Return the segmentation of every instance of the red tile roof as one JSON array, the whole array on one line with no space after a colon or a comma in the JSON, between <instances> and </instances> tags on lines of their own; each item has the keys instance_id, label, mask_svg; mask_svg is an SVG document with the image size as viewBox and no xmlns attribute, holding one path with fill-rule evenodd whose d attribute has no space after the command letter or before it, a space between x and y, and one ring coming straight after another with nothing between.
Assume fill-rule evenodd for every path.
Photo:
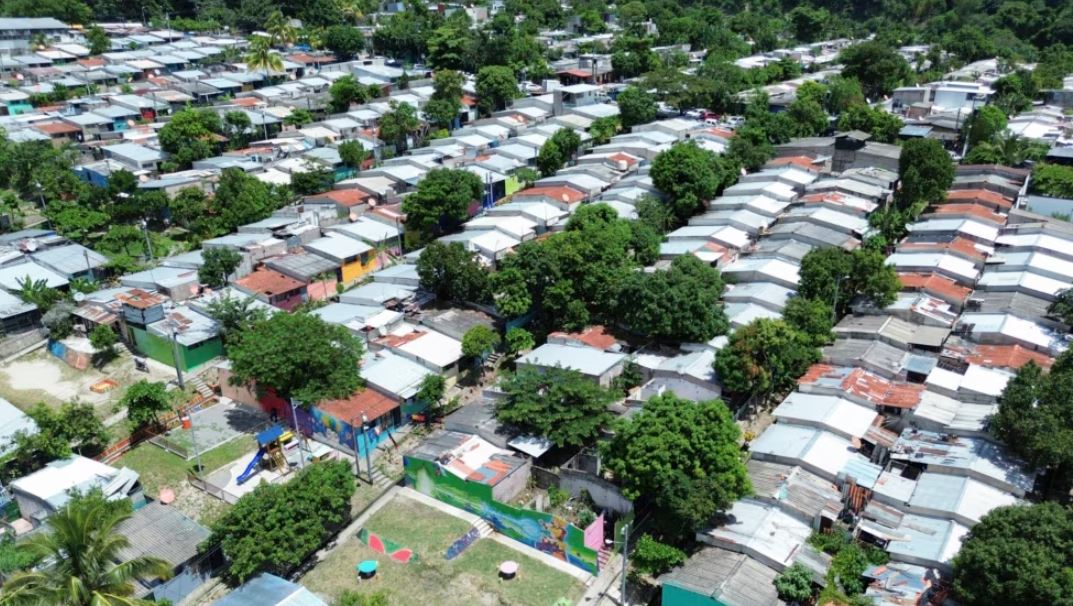
<instances>
[{"instance_id":1,"label":"red tile roof","mask_svg":"<svg viewBox=\"0 0 1073 606\"><path fill-rule=\"evenodd\" d=\"M891 381L860 368L855 368L846 373L846 369L823 364L815 364L798 380L799 384L812 384L822 378L832 378L841 381L841 389L845 392L862 398L877 406L885 406L899 408L914 408L919 402L925 387L919 384Z\"/></svg>"},{"instance_id":2,"label":"red tile roof","mask_svg":"<svg viewBox=\"0 0 1073 606\"><path fill-rule=\"evenodd\" d=\"M553 332L550 336L573 340L583 343L591 347L605 351L613 347L617 344L617 339L607 331L605 327L601 325L596 325L585 328L583 331L571 333L561 332Z\"/></svg>"},{"instance_id":3,"label":"red tile roof","mask_svg":"<svg viewBox=\"0 0 1073 606\"><path fill-rule=\"evenodd\" d=\"M250 291L269 296L287 293L297 290L306 285L302 282L268 268L260 268L247 276L235 281L236 284Z\"/></svg>"},{"instance_id":4,"label":"red tile roof","mask_svg":"<svg viewBox=\"0 0 1073 606\"><path fill-rule=\"evenodd\" d=\"M144 290L135 288L123 293L118 293L115 298L126 305L139 309L147 309L154 306L163 304L168 299L162 295L155 293L151 293Z\"/></svg>"},{"instance_id":5,"label":"red tile roof","mask_svg":"<svg viewBox=\"0 0 1073 606\"><path fill-rule=\"evenodd\" d=\"M307 200L316 201L320 201L326 199L343 206L348 207L352 207L369 201L371 196L362 190L356 189L343 189L339 190L333 190L307 197Z\"/></svg>"},{"instance_id":6,"label":"red tile roof","mask_svg":"<svg viewBox=\"0 0 1073 606\"><path fill-rule=\"evenodd\" d=\"M627 165L632 166L638 162L637 158L627 154L619 152L607 157L611 160L625 162Z\"/></svg>"},{"instance_id":7,"label":"red tile roof","mask_svg":"<svg viewBox=\"0 0 1073 606\"><path fill-rule=\"evenodd\" d=\"M706 133L707 132L726 139L734 138L735 132L731 130L715 127L706 129Z\"/></svg>"},{"instance_id":8,"label":"red tile roof","mask_svg":"<svg viewBox=\"0 0 1073 606\"><path fill-rule=\"evenodd\" d=\"M568 75L584 79L593 77L592 71L578 68L572 68L570 69L561 70L557 72L560 75Z\"/></svg>"},{"instance_id":9,"label":"red tile roof","mask_svg":"<svg viewBox=\"0 0 1073 606\"><path fill-rule=\"evenodd\" d=\"M978 202L999 209L1008 209L1012 208L1012 201L1008 198L992 191L981 189L966 189L962 190L952 190L947 193L947 202Z\"/></svg>"},{"instance_id":10,"label":"red tile roof","mask_svg":"<svg viewBox=\"0 0 1073 606\"><path fill-rule=\"evenodd\" d=\"M1031 361L1044 368L1048 368L1054 363L1054 359L1042 353L1025 348L1019 345L976 345L973 350L965 355L965 361L983 366L1017 369Z\"/></svg>"},{"instance_id":11,"label":"red tile roof","mask_svg":"<svg viewBox=\"0 0 1073 606\"><path fill-rule=\"evenodd\" d=\"M473 107L477 105L477 99L472 96L464 94L461 98L461 103L469 107Z\"/></svg>"},{"instance_id":12,"label":"red tile roof","mask_svg":"<svg viewBox=\"0 0 1073 606\"><path fill-rule=\"evenodd\" d=\"M568 187L545 186L541 187L533 187L513 194L515 198L524 197L543 197L565 202L570 203L580 202L586 198L584 194Z\"/></svg>"},{"instance_id":13,"label":"red tile roof","mask_svg":"<svg viewBox=\"0 0 1073 606\"><path fill-rule=\"evenodd\" d=\"M900 273L898 276L904 290L915 291L921 291L949 302L956 303L961 306L972 293L972 289L960 285L951 279L936 273L927 274L919 273Z\"/></svg>"},{"instance_id":14,"label":"red tile roof","mask_svg":"<svg viewBox=\"0 0 1073 606\"><path fill-rule=\"evenodd\" d=\"M425 331L415 330L411 332L401 335L390 334L375 340L376 343L387 347L396 348L400 347L408 343L419 339L427 334Z\"/></svg>"},{"instance_id":15,"label":"red tile roof","mask_svg":"<svg viewBox=\"0 0 1073 606\"><path fill-rule=\"evenodd\" d=\"M339 420L348 423L354 422L360 424L363 413L370 421L382 416L399 407L399 402L370 388L364 388L345 399L325 401L317 404L317 408Z\"/></svg>"},{"instance_id":16,"label":"red tile roof","mask_svg":"<svg viewBox=\"0 0 1073 606\"><path fill-rule=\"evenodd\" d=\"M978 249L973 241L959 236L948 242L905 242L897 246L898 250L902 250L919 251L923 250L930 251L952 251L957 253L961 256L977 261L982 261L986 259L986 254Z\"/></svg>"},{"instance_id":17,"label":"red tile roof","mask_svg":"<svg viewBox=\"0 0 1073 606\"><path fill-rule=\"evenodd\" d=\"M33 125L34 128L48 135L55 135L72 134L81 132L81 128L74 125L62 122L40 122Z\"/></svg>"},{"instance_id":18,"label":"red tile roof","mask_svg":"<svg viewBox=\"0 0 1073 606\"><path fill-rule=\"evenodd\" d=\"M770 160L767 165L771 167L793 165L814 172L819 172L821 169L816 160L807 156L788 156Z\"/></svg>"},{"instance_id":19,"label":"red tile roof","mask_svg":"<svg viewBox=\"0 0 1073 606\"><path fill-rule=\"evenodd\" d=\"M261 102L255 97L241 97L233 100L232 103L239 106L246 107L251 107L259 105Z\"/></svg>"},{"instance_id":20,"label":"red tile roof","mask_svg":"<svg viewBox=\"0 0 1073 606\"><path fill-rule=\"evenodd\" d=\"M946 215L957 215L977 218L998 225L1005 225L1006 221L1006 217L994 212L988 206L972 203L946 203L938 206L933 209L934 213Z\"/></svg>"},{"instance_id":21,"label":"red tile roof","mask_svg":"<svg viewBox=\"0 0 1073 606\"><path fill-rule=\"evenodd\" d=\"M107 62L102 58L98 57L96 58L86 58L77 60L77 63L82 66L89 68L96 67L103 67Z\"/></svg>"}]
</instances>

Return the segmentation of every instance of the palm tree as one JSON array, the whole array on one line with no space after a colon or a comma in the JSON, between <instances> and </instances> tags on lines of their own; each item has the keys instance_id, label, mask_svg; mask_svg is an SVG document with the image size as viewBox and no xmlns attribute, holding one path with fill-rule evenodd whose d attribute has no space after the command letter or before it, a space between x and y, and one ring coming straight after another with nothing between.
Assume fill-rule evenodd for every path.
<instances>
[{"instance_id":1,"label":"palm tree","mask_svg":"<svg viewBox=\"0 0 1073 606\"><path fill-rule=\"evenodd\" d=\"M270 76L269 71L283 71L283 62L281 56L272 50L270 38L258 37L251 42L250 49L245 58L248 69L256 70L260 69L264 71L266 81L268 81Z\"/></svg>"},{"instance_id":2,"label":"palm tree","mask_svg":"<svg viewBox=\"0 0 1073 606\"><path fill-rule=\"evenodd\" d=\"M338 5L342 13L355 24L360 22L364 16L363 3L359 0L341 0Z\"/></svg>"},{"instance_id":3,"label":"palm tree","mask_svg":"<svg viewBox=\"0 0 1073 606\"><path fill-rule=\"evenodd\" d=\"M18 573L5 584L0 595L0 606L152 606L153 602L133 597L134 583L138 579L170 578L171 566L162 559L144 556L125 561L120 560L120 553L130 545L127 538L116 533L116 526L131 515L129 509L92 495L87 497L76 497L47 520L51 532L35 535L23 547L46 563L40 570Z\"/></svg>"},{"instance_id":4,"label":"palm tree","mask_svg":"<svg viewBox=\"0 0 1073 606\"><path fill-rule=\"evenodd\" d=\"M272 43L285 47L294 42L298 34L295 29L278 9L270 14L266 21L265 27L266 31L270 36Z\"/></svg>"}]
</instances>

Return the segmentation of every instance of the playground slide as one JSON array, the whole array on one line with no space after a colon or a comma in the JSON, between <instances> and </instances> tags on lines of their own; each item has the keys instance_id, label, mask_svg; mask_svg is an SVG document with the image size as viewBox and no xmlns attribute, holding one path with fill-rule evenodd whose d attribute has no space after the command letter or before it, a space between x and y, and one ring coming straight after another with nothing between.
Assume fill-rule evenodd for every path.
<instances>
[{"instance_id":1,"label":"playground slide","mask_svg":"<svg viewBox=\"0 0 1073 606\"><path fill-rule=\"evenodd\" d=\"M249 464L237 479L237 484L242 485L252 477L256 471L259 463L266 452L265 448L261 447L257 452Z\"/></svg>"}]
</instances>

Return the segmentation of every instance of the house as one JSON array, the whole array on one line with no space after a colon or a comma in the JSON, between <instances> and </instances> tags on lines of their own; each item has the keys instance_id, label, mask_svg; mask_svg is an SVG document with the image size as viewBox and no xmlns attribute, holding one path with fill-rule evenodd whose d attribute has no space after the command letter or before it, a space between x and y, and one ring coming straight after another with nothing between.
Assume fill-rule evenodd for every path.
<instances>
[{"instance_id":1,"label":"house","mask_svg":"<svg viewBox=\"0 0 1073 606\"><path fill-rule=\"evenodd\" d=\"M332 261L340 266L340 279L343 284L352 284L377 267L377 256L373 247L357 239L337 234L332 234L304 244L304 248L311 253Z\"/></svg>"},{"instance_id":2,"label":"house","mask_svg":"<svg viewBox=\"0 0 1073 606\"><path fill-rule=\"evenodd\" d=\"M255 297L259 300L289 312L308 299L307 287L305 283L273 270L265 268L260 268L248 275L233 282L234 286L239 290Z\"/></svg>"},{"instance_id":3,"label":"house","mask_svg":"<svg viewBox=\"0 0 1073 606\"><path fill-rule=\"evenodd\" d=\"M500 502L510 502L524 489L530 476L531 459L516 456L509 451L497 447L476 435L439 430L434 432L418 445L406 453L404 460L408 470L413 466L413 460L423 461L437 466L441 470L466 481L479 483L490 487L492 498Z\"/></svg>"},{"instance_id":4,"label":"house","mask_svg":"<svg viewBox=\"0 0 1073 606\"><path fill-rule=\"evenodd\" d=\"M6 456L15 450L14 436L20 432L29 435L37 434L37 426L33 419L5 399L0 398L0 456Z\"/></svg>"},{"instance_id":5,"label":"house","mask_svg":"<svg viewBox=\"0 0 1073 606\"><path fill-rule=\"evenodd\" d=\"M779 573L748 555L706 545L693 554L684 564L659 578L663 604L699 606L785 606L785 602L779 599L774 583Z\"/></svg>"},{"instance_id":6,"label":"house","mask_svg":"<svg viewBox=\"0 0 1073 606\"><path fill-rule=\"evenodd\" d=\"M329 606L325 602L304 587L268 573L263 573L247 582L227 595L213 603L213 606Z\"/></svg>"},{"instance_id":7,"label":"house","mask_svg":"<svg viewBox=\"0 0 1073 606\"><path fill-rule=\"evenodd\" d=\"M62 275L69 280L80 278L94 280L99 277L108 261L106 257L94 251L79 244L73 244L44 248L30 254L31 258L37 263L53 271Z\"/></svg>"},{"instance_id":8,"label":"house","mask_svg":"<svg viewBox=\"0 0 1073 606\"><path fill-rule=\"evenodd\" d=\"M209 316L199 312L187 305L181 305L166 311L162 319L147 325L144 330L131 326L133 339L139 351L155 360L171 366L180 368L185 372L196 371L223 354L223 346L219 334L219 323Z\"/></svg>"},{"instance_id":9,"label":"house","mask_svg":"<svg viewBox=\"0 0 1073 606\"><path fill-rule=\"evenodd\" d=\"M1024 463L1005 452L1003 448L987 440L960 436L953 436L907 428L889 452L894 465L951 476L972 478L1021 498L1033 490L1037 474L1027 470Z\"/></svg>"},{"instance_id":10,"label":"house","mask_svg":"<svg viewBox=\"0 0 1073 606\"><path fill-rule=\"evenodd\" d=\"M547 343L516 359L516 366L520 369L527 368L542 370L556 367L576 371L604 387L609 387L614 378L623 372L627 358L625 354L602 351L591 347Z\"/></svg>"},{"instance_id":11,"label":"house","mask_svg":"<svg viewBox=\"0 0 1073 606\"><path fill-rule=\"evenodd\" d=\"M172 507L153 501L134 511L131 517L121 522L115 529L116 534L126 537L129 545L120 551L119 560L126 561L140 557L153 557L162 559L170 568L173 575L168 581L136 582L134 589L134 597L177 603L211 577L211 570L204 570L198 565L201 561L199 547L211 534L209 530Z\"/></svg>"},{"instance_id":12,"label":"house","mask_svg":"<svg viewBox=\"0 0 1073 606\"><path fill-rule=\"evenodd\" d=\"M418 363L433 372L444 375L448 387L452 386L457 378L459 361L462 357L461 341L430 329L424 329L409 324L405 324L394 332L378 339L373 342L373 346L388 349L394 353Z\"/></svg>"},{"instance_id":13,"label":"house","mask_svg":"<svg viewBox=\"0 0 1073 606\"><path fill-rule=\"evenodd\" d=\"M0 289L0 337L19 334L39 325L41 313L35 304L24 302L20 297Z\"/></svg>"},{"instance_id":14,"label":"house","mask_svg":"<svg viewBox=\"0 0 1073 606\"><path fill-rule=\"evenodd\" d=\"M104 156L120 162L134 170L142 170L157 171L160 163L165 160L165 153L136 143L120 143L114 145L110 145L103 148Z\"/></svg>"},{"instance_id":15,"label":"house","mask_svg":"<svg viewBox=\"0 0 1073 606\"><path fill-rule=\"evenodd\" d=\"M68 25L54 18L37 18L8 17L0 19L0 53L9 55L29 50L31 41L36 35L44 35L46 39L57 38L66 34L70 29Z\"/></svg>"},{"instance_id":16,"label":"house","mask_svg":"<svg viewBox=\"0 0 1073 606\"><path fill-rule=\"evenodd\" d=\"M97 488L102 490L106 499L113 500L130 499L136 507L144 503L144 496L137 472L125 467L118 469L77 454L65 459L53 461L40 470L11 482L10 489L23 518L37 525L67 504L73 491L83 492Z\"/></svg>"}]
</instances>

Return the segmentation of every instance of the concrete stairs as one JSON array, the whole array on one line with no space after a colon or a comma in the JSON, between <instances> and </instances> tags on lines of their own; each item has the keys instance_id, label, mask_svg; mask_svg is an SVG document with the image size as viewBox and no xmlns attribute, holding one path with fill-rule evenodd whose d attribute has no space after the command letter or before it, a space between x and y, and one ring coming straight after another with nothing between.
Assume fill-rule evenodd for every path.
<instances>
[{"instance_id":1,"label":"concrete stairs","mask_svg":"<svg viewBox=\"0 0 1073 606\"><path fill-rule=\"evenodd\" d=\"M382 473L379 469L374 466L372 473L373 484L382 489L386 489L395 484L396 482Z\"/></svg>"},{"instance_id":2,"label":"concrete stairs","mask_svg":"<svg viewBox=\"0 0 1073 606\"><path fill-rule=\"evenodd\" d=\"M601 571L605 569L607 565L610 560L615 554L611 551L601 548L598 552L597 556L598 568Z\"/></svg>"},{"instance_id":3,"label":"concrete stairs","mask_svg":"<svg viewBox=\"0 0 1073 606\"><path fill-rule=\"evenodd\" d=\"M478 530L480 538L487 538L495 532L492 526L488 522L483 519L478 519L472 526Z\"/></svg>"},{"instance_id":4,"label":"concrete stairs","mask_svg":"<svg viewBox=\"0 0 1073 606\"><path fill-rule=\"evenodd\" d=\"M196 376L187 379L187 384L195 389L195 391L205 399L211 398L215 395L212 389L206 385L200 377Z\"/></svg>"}]
</instances>

